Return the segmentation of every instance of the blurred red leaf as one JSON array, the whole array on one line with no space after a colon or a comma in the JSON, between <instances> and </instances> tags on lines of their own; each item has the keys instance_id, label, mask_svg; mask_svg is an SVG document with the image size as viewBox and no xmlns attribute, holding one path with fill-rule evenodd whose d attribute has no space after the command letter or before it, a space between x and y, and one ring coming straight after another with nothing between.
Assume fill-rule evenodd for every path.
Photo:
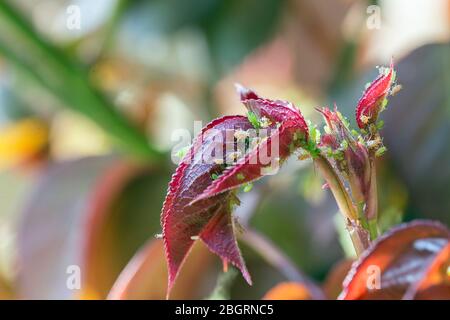
<instances>
[{"instance_id":1,"label":"blurred red leaf","mask_svg":"<svg viewBox=\"0 0 450 320\"><path fill-rule=\"evenodd\" d=\"M66 286L68 275L67 270L70 265L80 266L80 259L82 248L84 220L90 192L94 186L97 178L105 172L107 168L118 160L112 157L91 157L82 159L57 163L51 163L43 172L35 185L24 206L18 231L17 240L17 266L17 296L22 299L70 299L80 294L80 290L72 290Z\"/></svg>"},{"instance_id":2,"label":"blurred red leaf","mask_svg":"<svg viewBox=\"0 0 450 320\"><path fill-rule=\"evenodd\" d=\"M165 170L145 167L138 164L121 161L109 167L106 171L97 181L90 196L83 225L83 249L81 253L81 266L83 271L83 293L82 298L105 298L119 275L135 254L159 229L159 210L157 206L142 206L146 201L150 203L159 203L163 201L164 195L162 191L167 177ZM158 292L154 292L155 295L165 295L165 287Z\"/></svg>"},{"instance_id":3,"label":"blurred red leaf","mask_svg":"<svg viewBox=\"0 0 450 320\"><path fill-rule=\"evenodd\" d=\"M156 170L148 168L113 157L93 157L72 161L50 164L33 190L25 206L18 234L18 259L17 294L18 298L39 299L71 299L75 298L92 299L105 298L117 277L138 248L144 244L146 240L159 230L159 210L157 206L149 208L141 205L143 201L161 203L165 195L161 192L168 176L164 170ZM81 282L80 288L68 288L67 282L72 273L68 272L70 266L79 267Z\"/></svg>"},{"instance_id":4,"label":"blurred red leaf","mask_svg":"<svg viewBox=\"0 0 450 320\"><path fill-rule=\"evenodd\" d=\"M395 227L377 240L371 246L352 267L344 283L344 289L339 298L348 300L359 299L402 299L409 290L417 291L414 288L426 288L430 285L448 288L448 277L446 268L441 267L449 264L448 253L448 245L450 237L450 231L440 223L423 220L418 220ZM443 294L433 298L450 298L449 291L444 289ZM440 278L444 282L436 283L432 279ZM379 287L375 286L377 276L379 281ZM442 273L439 277L435 276L440 272Z\"/></svg>"},{"instance_id":5,"label":"blurred red leaf","mask_svg":"<svg viewBox=\"0 0 450 320\"><path fill-rule=\"evenodd\" d=\"M106 169L106 171L97 180L89 198L87 210L83 230L81 260L81 266L84 271L83 282L83 298L104 298L109 290L118 272L120 267L111 256L111 252L112 248L108 248L112 234L108 227L110 227L111 206L114 202L124 190L127 184L141 172L143 168L124 161L118 161Z\"/></svg>"},{"instance_id":6,"label":"blurred red leaf","mask_svg":"<svg viewBox=\"0 0 450 320\"><path fill-rule=\"evenodd\" d=\"M338 262L332 267L327 276L323 284L323 289L327 298L330 299L336 299L343 290L343 282L348 273L352 266L353 260L345 259Z\"/></svg>"},{"instance_id":7,"label":"blurred red leaf","mask_svg":"<svg viewBox=\"0 0 450 320\"><path fill-rule=\"evenodd\" d=\"M425 45L413 51L399 62L397 68L399 77L404 88L390 103L383 116L385 123L383 130L384 142L389 151L389 156L395 168L395 175L399 177L408 189L410 205L420 212L422 217L426 219L436 219L450 226L450 199L448 191L450 187L450 144L448 140L450 133L450 99L448 81L450 74L449 60L450 52L450 42Z\"/></svg>"},{"instance_id":8,"label":"blurred red leaf","mask_svg":"<svg viewBox=\"0 0 450 320\"><path fill-rule=\"evenodd\" d=\"M115 300L138 299L164 299L167 286L167 267L165 260L163 241L158 240L150 240L130 261L121 273L112 288L107 299ZM176 299L191 299L197 296L200 281L205 275L204 271L210 264L212 255L205 246L198 242L193 245L190 256L187 258L183 269L171 293L171 298Z\"/></svg>"}]
</instances>

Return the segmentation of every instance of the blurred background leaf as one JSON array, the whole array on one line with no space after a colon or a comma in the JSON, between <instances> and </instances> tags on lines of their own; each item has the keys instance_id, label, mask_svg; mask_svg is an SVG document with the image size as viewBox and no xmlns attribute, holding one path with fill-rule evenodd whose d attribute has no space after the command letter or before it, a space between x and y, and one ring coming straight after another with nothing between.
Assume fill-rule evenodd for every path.
<instances>
[{"instance_id":1,"label":"blurred background leaf","mask_svg":"<svg viewBox=\"0 0 450 320\"><path fill-rule=\"evenodd\" d=\"M450 239L450 230L440 223L429 220L416 220L409 223L405 223L394 227L377 239L364 255L353 264L344 282L344 289L338 299L351 300L410 299L420 295L417 284L431 282L432 285L423 285L424 292L434 287L435 293L434 299L448 299L450 295L450 285L445 265L449 262L448 247ZM430 281L427 270L437 262L437 266L433 273L436 281Z\"/></svg>"},{"instance_id":2,"label":"blurred background leaf","mask_svg":"<svg viewBox=\"0 0 450 320\"><path fill-rule=\"evenodd\" d=\"M11 288L9 283L5 280L1 278L0 279L0 299L4 300L5 299L14 299L14 296L12 292L12 288Z\"/></svg>"},{"instance_id":3,"label":"blurred background leaf","mask_svg":"<svg viewBox=\"0 0 450 320\"><path fill-rule=\"evenodd\" d=\"M384 115L385 123L384 136L395 171L405 183L410 193L410 200L407 212L407 219L422 217L437 219L450 225L450 145L448 139L450 135L450 43L437 45L423 46L398 63L398 78L404 89L396 96L392 98L389 107Z\"/></svg>"},{"instance_id":4,"label":"blurred background leaf","mask_svg":"<svg viewBox=\"0 0 450 320\"><path fill-rule=\"evenodd\" d=\"M272 0L247 0L243 1L233 0L195 0L191 1L175 0L158 0L154 1L136 1L131 4L130 9L125 20L133 19L134 28L142 28L141 32L157 37L162 37L176 33L185 28L192 28L200 30L208 45L212 66L211 80L217 81L217 77L227 72L239 63L255 48L264 43L274 32L284 1ZM191 10L194 6L195 10Z\"/></svg>"},{"instance_id":5,"label":"blurred background leaf","mask_svg":"<svg viewBox=\"0 0 450 320\"><path fill-rule=\"evenodd\" d=\"M120 143L123 148L128 149L140 156L155 157L161 155L150 146L145 137L134 128L122 117L118 114L116 110L90 83L86 70L76 61L70 58L57 48L39 36L30 24L7 2L3 0L0 4L0 27L6 31L0 39L0 51L3 56L8 59L14 68L29 79L48 90L58 98L64 106L72 108L77 111L82 113L104 128L110 135Z\"/></svg>"},{"instance_id":6,"label":"blurred background leaf","mask_svg":"<svg viewBox=\"0 0 450 320\"><path fill-rule=\"evenodd\" d=\"M86 225L85 236L86 245L83 258L83 267L85 271L85 283L88 293L102 298L106 297L118 275L141 246L160 232L159 219L160 206L156 205L163 202L164 194L159 190L164 189L170 175L168 171L157 168L148 168L144 170L129 163L119 163L114 167L109 168L109 174L107 173L97 183L97 187L92 195L91 204Z\"/></svg>"},{"instance_id":7,"label":"blurred background leaf","mask_svg":"<svg viewBox=\"0 0 450 320\"><path fill-rule=\"evenodd\" d=\"M113 161L111 157L89 158L55 164L46 169L41 177L33 188L24 206L18 230L17 241L17 258L18 268L16 276L17 297L27 299L66 299L74 297L78 292L70 290L66 284L68 266L75 265L80 266L83 241L83 224L90 194L96 179Z\"/></svg>"},{"instance_id":8,"label":"blurred background leaf","mask_svg":"<svg viewBox=\"0 0 450 320\"><path fill-rule=\"evenodd\" d=\"M119 276L107 298L114 300L118 299L125 300L165 299L167 286L167 269L165 256L162 240L151 240L130 260ZM170 299L202 299L206 294L207 290L210 290L210 285L205 285L205 281L210 282L209 272L211 277L214 277L214 273L211 273L211 263L213 260L213 255L201 242L197 242L186 260L178 278L171 293Z\"/></svg>"}]
</instances>

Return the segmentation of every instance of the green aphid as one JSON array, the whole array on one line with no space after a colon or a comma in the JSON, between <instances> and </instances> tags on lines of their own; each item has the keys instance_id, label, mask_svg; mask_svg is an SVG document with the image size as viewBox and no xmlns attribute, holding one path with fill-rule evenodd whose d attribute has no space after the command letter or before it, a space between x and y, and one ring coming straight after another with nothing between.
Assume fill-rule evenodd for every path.
<instances>
[{"instance_id":1,"label":"green aphid","mask_svg":"<svg viewBox=\"0 0 450 320\"><path fill-rule=\"evenodd\" d=\"M336 112L339 118L346 128L349 128L350 123L349 122L347 118L342 115L338 110L337 112Z\"/></svg>"},{"instance_id":2,"label":"green aphid","mask_svg":"<svg viewBox=\"0 0 450 320\"><path fill-rule=\"evenodd\" d=\"M352 128L351 133L354 137L358 137L359 136L359 132L357 130L353 129Z\"/></svg>"},{"instance_id":3,"label":"green aphid","mask_svg":"<svg viewBox=\"0 0 450 320\"><path fill-rule=\"evenodd\" d=\"M377 122L376 125L377 129L380 130L384 127L384 122L385 121L381 120Z\"/></svg>"},{"instance_id":4,"label":"green aphid","mask_svg":"<svg viewBox=\"0 0 450 320\"><path fill-rule=\"evenodd\" d=\"M333 152L333 158L336 160L340 161L344 159L344 156L342 151L337 150Z\"/></svg>"},{"instance_id":5,"label":"green aphid","mask_svg":"<svg viewBox=\"0 0 450 320\"><path fill-rule=\"evenodd\" d=\"M340 145L340 147L343 151L347 150L348 146L348 144L347 140L343 140Z\"/></svg>"},{"instance_id":6,"label":"green aphid","mask_svg":"<svg viewBox=\"0 0 450 320\"><path fill-rule=\"evenodd\" d=\"M387 150L388 149L384 146L380 147L375 153L376 158L377 157L381 157Z\"/></svg>"},{"instance_id":7,"label":"green aphid","mask_svg":"<svg viewBox=\"0 0 450 320\"><path fill-rule=\"evenodd\" d=\"M381 111L384 111L385 110L388 103L388 99L386 98L384 98L381 105Z\"/></svg>"},{"instance_id":8,"label":"green aphid","mask_svg":"<svg viewBox=\"0 0 450 320\"><path fill-rule=\"evenodd\" d=\"M331 158L333 157L333 151L331 147L326 147L324 150L328 157Z\"/></svg>"},{"instance_id":9,"label":"green aphid","mask_svg":"<svg viewBox=\"0 0 450 320\"><path fill-rule=\"evenodd\" d=\"M310 129L310 134L312 142L316 143L314 144L320 143L320 139L321 135L320 131L314 126L313 125Z\"/></svg>"},{"instance_id":10,"label":"green aphid","mask_svg":"<svg viewBox=\"0 0 450 320\"><path fill-rule=\"evenodd\" d=\"M391 83L394 83L396 81L397 75L397 73L394 69L393 71L391 81ZM387 68L386 74L389 73L389 68Z\"/></svg>"},{"instance_id":11,"label":"green aphid","mask_svg":"<svg viewBox=\"0 0 450 320\"><path fill-rule=\"evenodd\" d=\"M244 174L240 173L238 174L236 175L238 176L236 176L238 180L244 180L245 178Z\"/></svg>"},{"instance_id":12,"label":"green aphid","mask_svg":"<svg viewBox=\"0 0 450 320\"><path fill-rule=\"evenodd\" d=\"M309 152L312 158L313 158L317 157L320 153L320 149L318 148L316 143L314 141L310 140L309 140L307 144L304 147L305 150Z\"/></svg>"},{"instance_id":13,"label":"green aphid","mask_svg":"<svg viewBox=\"0 0 450 320\"><path fill-rule=\"evenodd\" d=\"M296 149L295 143L293 142L292 141L289 145L289 152L291 153L295 151Z\"/></svg>"},{"instance_id":14,"label":"green aphid","mask_svg":"<svg viewBox=\"0 0 450 320\"><path fill-rule=\"evenodd\" d=\"M293 136L293 141L299 141L304 140L305 136L303 132L296 131Z\"/></svg>"},{"instance_id":15,"label":"green aphid","mask_svg":"<svg viewBox=\"0 0 450 320\"><path fill-rule=\"evenodd\" d=\"M243 192L247 192L246 193L251 191L253 187L253 184L252 183L249 183L245 184L243 188Z\"/></svg>"},{"instance_id":16,"label":"green aphid","mask_svg":"<svg viewBox=\"0 0 450 320\"><path fill-rule=\"evenodd\" d=\"M236 191L238 190L234 189L236 190L231 191L228 198L229 201L228 202L230 210L230 211L234 211L235 208L240 205L240 201L238 197L236 195Z\"/></svg>"},{"instance_id":17,"label":"green aphid","mask_svg":"<svg viewBox=\"0 0 450 320\"><path fill-rule=\"evenodd\" d=\"M217 180L219 176L218 174L214 173L211 174L211 179L213 180Z\"/></svg>"},{"instance_id":18,"label":"green aphid","mask_svg":"<svg viewBox=\"0 0 450 320\"><path fill-rule=\"evenodd\" d=\"M255 129L260 129L261 127L260 123L258 119L258 118L254 112L248 110L247 117L249 121Z\"/></svg>"},{"instance_id":19,"label":"green aphid","mask_svg":"<svg viewBox=\"0 0 450 320\"><path fill-rule=\"evenodd\" d=\"M362 136L358 136L358 142L363 145L366 145L367 147L367 143Z\"/></svg>"},{"instance_id":20,"label":"green aphid","mask_svg":"<svg viewBox=\"0 0 450 320\"><path fill-rule=\"evenodd\" d=\"M176 152L176 156L181 159L182 158L185 156L188 151L190 147L191 146L186 146L182 148Z\"/></svg>"}]
</instances>

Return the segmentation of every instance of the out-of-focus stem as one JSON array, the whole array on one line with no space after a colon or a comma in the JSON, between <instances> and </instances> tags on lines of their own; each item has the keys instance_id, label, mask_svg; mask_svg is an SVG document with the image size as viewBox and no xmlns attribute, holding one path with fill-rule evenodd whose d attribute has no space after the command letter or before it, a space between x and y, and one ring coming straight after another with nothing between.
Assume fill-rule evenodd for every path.
<instances>
[{"instance_id":1,"label":"out-of-focus stem","mask_svg":"<svg viewBox=\"0 0 450 320\"><path fill-rule=\"evenodd\" d=\"M355 208L348 193L345 188L341 180L327 159L321 155L320 155L313 159L316 167L321 173L324 177L333 195L342 214L351 220L357 220L358 216Z\"/></svg>"},{"instance_id":2,"label":"out-of-focus stem","mask_svg":"<svg viewBox=\"0 0 450 320\"><path fill-rule=\"evenodd\" d=\"M238 270L232 267L228 271L223 273L219 275L216 285L209 297L206 299L211 300L229 300L230 298L230 288L232 285L238 274Z\"/></svg>"},{"instance_id":3,"label":"out-of-focus stem","mask_svg":"<svg viewBox=\"0 0 450 320\"><path fill-rule=\"evenodd\" d=\"M368 221L368 228L371 240L375 240L378 236L378 223L377 219L373 219Z\"/></svg>"},{"instance_id":4,"label":"out-of-focus stem","mask_svg":"<svg viewBox=\"0 0 450 320\"><path fill-rule=\"evenodd\" d=\"M352 224L351 221L347 221L347 231L348 231L354 247L356 254L358 257L368 248L369 244L369 239L367 235L367 231L360 226L355 224Z\"/></svg>"},{"instance_id":5,"label":"out-of-focus stem","mask_svg":"<svg viewBox=\"0 0 450 320\"><path fill-rule=\"evenodd\" d=\"M325 299L321 289L295 266L293 262L268 239L261 234L254 230L248 228L241 236L241 240L245 242L250 247L260 254L266 261L279 271L290 281L295 281L300 282L306 285L314 299Z\"/></svg>"},{"instance_id":6,"label":"out-of-focus stem","mask_svg":"<svg viewBox=\"0 0 450 320\"><path fill-rule=\"evenodd\" d=\"M347 228L357 255L359 256L368 246L369 244L368 240L363 231L362 227L357 225L358 217L357 211L343 183L327 159L321 155L319 155L313 159L316 167L324 177L336 201L340 211L347 219Z\"/></svg>"},{"instance_id":7,"label":"out-of-focus stem","mask_svg":"<svg viewBox=\"0 0 450 320\"><path fill-rule=\"evenodd\" d=\"M250 247L260 254L269 264L273 266L282 273L285 277L291 281L305 281L306 277L298 270L290 259L286 256L277 248L274 245L271 241L256 231L248 227L245 232L241 235L240 239L246 243Z\"/></svg>"}]
</instances>

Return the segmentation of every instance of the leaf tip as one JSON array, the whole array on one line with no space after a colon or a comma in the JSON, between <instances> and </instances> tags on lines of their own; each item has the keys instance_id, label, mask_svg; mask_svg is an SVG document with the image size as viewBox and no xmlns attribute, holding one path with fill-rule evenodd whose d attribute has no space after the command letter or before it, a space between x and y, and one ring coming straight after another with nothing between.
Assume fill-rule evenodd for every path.
<instances>
[{"instance_id":1,"label":"leaf tip","mask_svg":"<svg viewBox=\"0 0 450 320\"><path fill-rule=\"evenodd\" d=\"M241 101L247 100L250 99L259 99L260 97L252 90L246 87L239 83L235 83L234 85L236 90L240 97Z\"/></svg>"}]
</instances>

